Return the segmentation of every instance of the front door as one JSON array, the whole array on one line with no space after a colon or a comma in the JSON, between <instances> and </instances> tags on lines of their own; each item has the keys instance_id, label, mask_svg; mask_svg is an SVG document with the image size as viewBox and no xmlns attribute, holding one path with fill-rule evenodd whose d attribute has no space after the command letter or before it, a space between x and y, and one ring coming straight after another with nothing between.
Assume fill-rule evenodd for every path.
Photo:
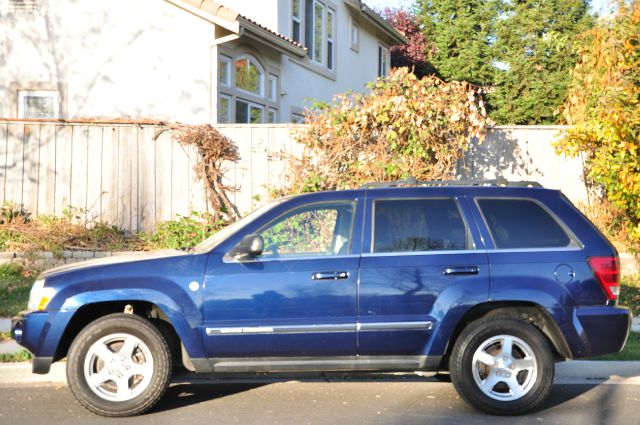
<instances>
[{"instance_id":1,"label":"front door","mask_svg":"<svg viewBox=\"0 0 640 425\"><path fill-rule=\"evenodd\" d=\"M204 309L205 321L204 344L209 358L237 358L327 356L352 356L356 354L356 302L359 256L352 242L361 235L354 223L362 220L356 200L343 195L343 199L307 204L297 204L289 208L284 204L272 221L263 225L255 231L264 239L264 252L256 258L241 262L228 257L211 259L205 278L205 294Z\"/></svg>"}]
</instances>

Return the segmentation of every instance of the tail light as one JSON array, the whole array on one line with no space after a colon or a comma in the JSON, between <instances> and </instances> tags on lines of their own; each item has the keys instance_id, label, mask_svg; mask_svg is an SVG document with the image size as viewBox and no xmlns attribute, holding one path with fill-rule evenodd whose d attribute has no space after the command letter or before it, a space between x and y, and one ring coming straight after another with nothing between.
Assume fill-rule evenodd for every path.
<instances>
[{"instance_id":1,"label":"tail light","mask_svg":"<svg viewBox=\"0 0 640 425\"><path fill-rule=\"evenodd\" d=\"M614 301L617 299L620 292L620 270L617 257L609 256L607 257L589 257L588 262L598 282L604 290L608 300Z\"/></svg>"}]
</instances>

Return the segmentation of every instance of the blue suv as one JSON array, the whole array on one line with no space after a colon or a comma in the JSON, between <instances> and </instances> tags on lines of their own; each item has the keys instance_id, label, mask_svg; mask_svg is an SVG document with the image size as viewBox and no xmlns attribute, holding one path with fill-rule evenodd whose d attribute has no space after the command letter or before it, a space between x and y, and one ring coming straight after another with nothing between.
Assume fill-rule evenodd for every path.
<instances>
[{"instance_id":1,"label":"blue suv","mask_svg":"<svg viewBox=\"0 0 640 425\"><path fill-rule=\"evenodd\" d=\"M356 190L316 193L278 199L207 239L190 252L175 251L95 261L49 270L34 283L27 311L13 321L13 337L34 354L33 373L48 373L51 363L66 357L68 383L77 400L90 411L107 416L137 415L152 407L163 395L177 367L200 373L240 373L346 371L448 371L456 390L471 405L493 414L522 414L540 406L549 394L554 379L554 362L617 352L625 345L630 323L629 311L616 306L620 288L617 252L605 238L560 192L525 182L511 184L420 182L413 184L372 184Z\"/></svg>"}]
</instances>

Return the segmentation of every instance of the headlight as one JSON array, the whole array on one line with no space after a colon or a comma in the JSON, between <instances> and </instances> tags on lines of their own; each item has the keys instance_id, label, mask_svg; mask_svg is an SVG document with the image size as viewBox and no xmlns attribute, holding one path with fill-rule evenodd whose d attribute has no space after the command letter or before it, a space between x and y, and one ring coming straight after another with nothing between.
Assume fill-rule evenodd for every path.
<instances>
[{"instance_id":1,"label":"headlight","mask_svg":"<svg viewBox=\"0 0 640 425\"><path fill-rule=\"evenodd\" d=\"M30 292L28 304L28 311L41 311L45 309L50 301L54 294L53 288L48 287L44 287L45 283L45 279L40 279L35 281Z\"/></svg>"}]
</instances>

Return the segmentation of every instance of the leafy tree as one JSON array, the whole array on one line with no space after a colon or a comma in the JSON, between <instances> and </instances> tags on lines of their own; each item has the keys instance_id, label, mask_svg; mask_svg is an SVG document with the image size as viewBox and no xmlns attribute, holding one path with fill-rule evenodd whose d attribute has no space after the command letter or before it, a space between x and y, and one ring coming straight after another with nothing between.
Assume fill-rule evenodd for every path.
<instances>
[{"instance_id":1,"label":"leafy tree","mask_svg":"<svg viewBox=\"0 0 640 425\"><path fill-rule=\"evenodd\" d=\"M445 80L465 80L481 86L492 87L488 100L490 115L499 124L545 124L554 123L562 119L555 113L566 99L566 91L570 81L570 71L575 65L577 58L574 40L578 35L592 26L594 20L588 13L589 0L419 0L418 5L428 43L433 43L434 47L429 53L427 59Z\"/></svg>"},{"instance_id":2,"label":"leafy tree","mask_svg":"<svg viewBox=\"0 0 640 425\"><path fill-rule=\"evenodd\" d=\"M556 146L560 151L570 155L584 154L587 161L589 180L599 185L608 199L624 212L629 230L630 241L640 247L640 0L633 0L627 3L620 1L617 13L613 19L601 21L598 25L580 38L580 59L573 73L573 79L563 111L569 124L573 124Z\"/></svg>"},{"instance_id":3,"label":"leafy tree","mask_svg":"<svg viewBox=\"0 0 640 425\"><path fill-rule=\"evenodd\" d=\"M427 51L428 47L426 38L422 30L420 20L417 15L408 10L400 8L385 8L382 12L382 17L393 26L394 30L395 29L406 37L407 41L407 45L392 46L390 50L392 68L409 67L419 79L426 75L433 75L437 73L434 67L427 62Z\"/></svg>"},{"instance_id":4,"label":"leafy tree","mask_svg":"<svg viewBox=\"0 0 640 425\"><path fill-rule=\"evenodd\" d=\"M428 60L445 80L467 81L477 85L485 86L493 84L494 71L491 43L493 32L493 27L498 15L497 0L486 1L482 0L418 0L417 8L422 19L424 31L427 41L434 46L428 53Z\"/></svg>"},{"instance_id":5,"label":"leafy tree","mask_svg":"<svg viewBox=\"0 0 640 425\"><path fill-rule=\"evenodd\" d=\"M566 99L567 89L571 81L570 72L576 64L577 56L575 41L578 35L592 26L594 20L588 13L589 0L527 0L509 1L505 0L501 4L495 27L494 60L503 65L506 69L495 73L495 91L490 95L491 115L496 122L503 124L549 124L559 122L557 111Z\"/></svg>"},{"instance_id":6,"label":"leafy tree","mask_svg":"<svg viewBox=\"0 0 640 425\"><path fill-rule=\"evenodd\" d=\"M466 82L445 82L434 76L429 76L419 79L406 68L397 68L385 79L373 83L369 92L364 94L350 93L337 96L332 103L317 105L317 109L307 115L307 124L297 136L299 142L306 147L306 154L294 168L292 192L354 188L371 181L393 181L413 176L420 180L452 179L456 163L473 137L483 138L489 124L480 90Z\"/></svg>"}]
</instances>

